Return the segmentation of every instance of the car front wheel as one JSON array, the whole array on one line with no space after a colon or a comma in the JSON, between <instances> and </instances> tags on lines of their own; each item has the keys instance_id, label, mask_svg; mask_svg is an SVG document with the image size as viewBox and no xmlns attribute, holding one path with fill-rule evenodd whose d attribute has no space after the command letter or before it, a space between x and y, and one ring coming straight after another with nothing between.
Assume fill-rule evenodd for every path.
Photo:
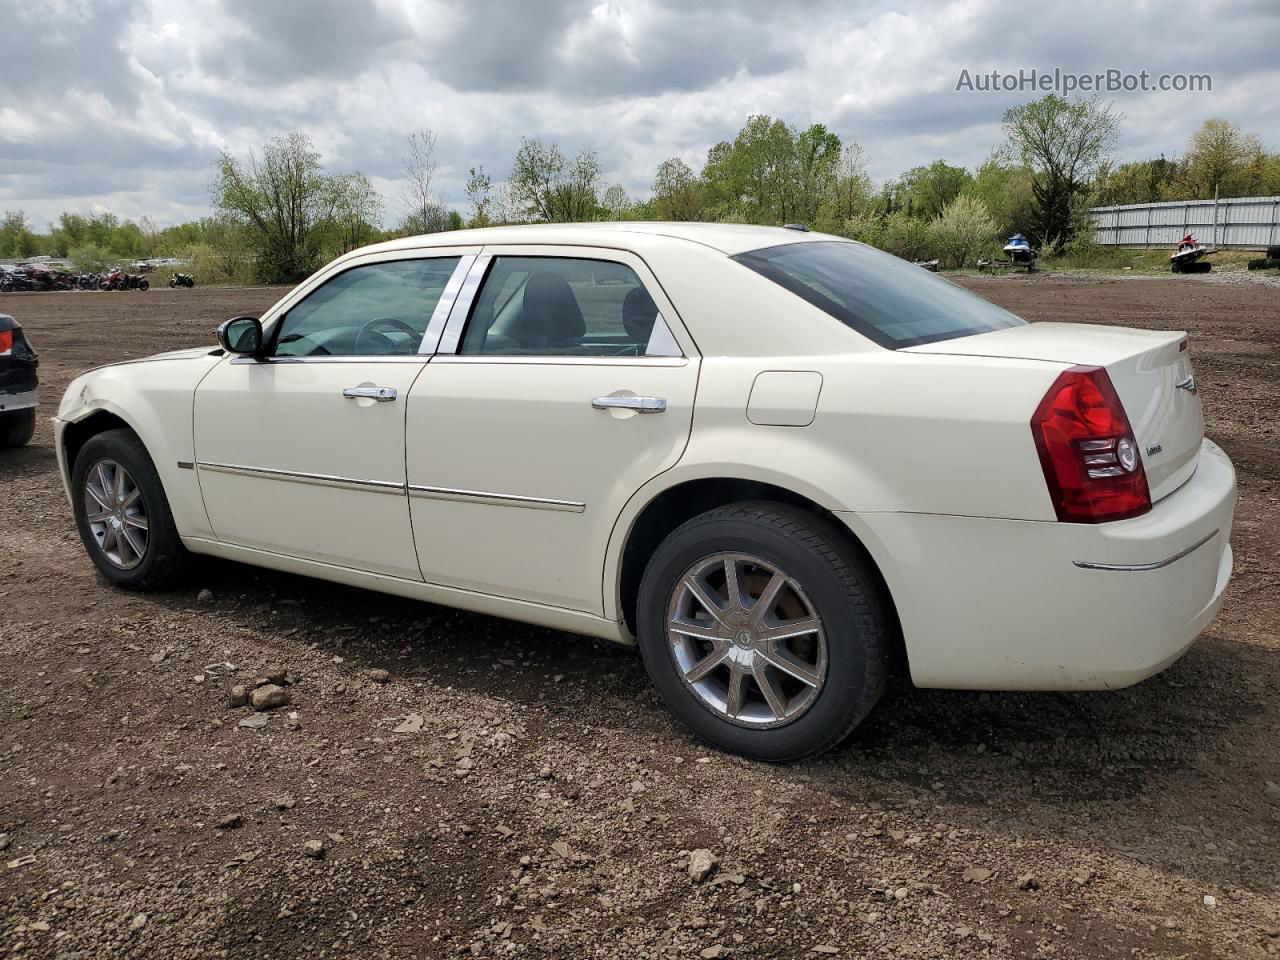
<instances>
[{"instance_id":1,"label":"car front wheel","mask_svg":"<svg viewBox=\"0 0 1280 960\"><path fill-rule=\"evenodd\" d=\"M72 474L73 506L78 532L94 564L115 585L132 590L152 590L167 587L179 579L190 558L178 535L158 472L142 443L129 430L111 430L90 437L76 457Z\"/></svg>"},{"instance_id":2,"label":"car front wheel","mask_svg":"<svg viewBox=\"0 0 1280 960\"><path fill-rule=\"evenodd\" d=\"M638 601L639 642L648 673L671 712L698 736L721 749L766 761L792 760L824 752L843 741L879 700L887 674L892 621L881 591L866 564L825 519L776 503L743 503L708 511L674 530L654 552L642 580Z\"/></svg>"}]
</instances>

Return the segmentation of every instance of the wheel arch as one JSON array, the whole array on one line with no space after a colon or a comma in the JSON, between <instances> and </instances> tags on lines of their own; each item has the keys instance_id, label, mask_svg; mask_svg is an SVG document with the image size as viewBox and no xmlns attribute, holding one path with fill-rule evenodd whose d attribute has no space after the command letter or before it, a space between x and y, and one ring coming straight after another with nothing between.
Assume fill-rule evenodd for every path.
<instances>
[{"instance_id":1,"label":"wheel arch","mask_svg":"<svg viewBox=\"0 0 1280 960\"><path fill-rule=\"evenodd\" d=\"M640 583L648 558L665 537L686 521L709 510L741 501L762 501L786 504L819 518L831 527L843 545L857 557L875 580L893 622L895 657L905 656L895 601L881 566L863 541L831 510L807 495L773 481L736 476L704 476L687 479L671 484L656 492L635 511L616 551L613 599L618 616L633 637L636 631L636 609Z\"/></svg>"}]
</instances>

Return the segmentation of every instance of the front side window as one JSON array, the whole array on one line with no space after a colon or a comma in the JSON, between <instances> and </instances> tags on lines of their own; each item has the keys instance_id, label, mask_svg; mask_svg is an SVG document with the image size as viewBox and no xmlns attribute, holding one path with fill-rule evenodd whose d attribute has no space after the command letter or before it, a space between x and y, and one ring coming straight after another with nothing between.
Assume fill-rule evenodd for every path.
<instances>
[{"instance_id":1,"label":"front side window","mask_svg":"<svg viewBox=\"0 0 1280 960\"><path fill-rule=\"evenodd\" d=\"M833 241L816 241L775 246L735 256L734 260L770 279L879 344L894 349L987 332L1027 323L1023 319L952 283L899 258L860 243Z\"/></svg>"},{"instance_id":2,"label":"front side window","mask_svg":"<svg viewBox=\"0 0 1280 960\"><path fill-rule=\"evenodd\" d=\"M650 295L632 268L618 262L578 258L496 257L480 290L458 351L464 355L533 356L680 356L680 351Z\"/></svg>"},{"instance_id":3,"label":"front side window","mask_svg":"<svg viewBox=\"0 0 1280 960\"><path fill-rule=\"evenodd\" d=\"M387 356L416 354L433 311L460 257L440 257L369 264L352 268L334 277L293 307L283 316L275 343L275 355L284 357L331 356Z\"/></svg>"}]
</instances>

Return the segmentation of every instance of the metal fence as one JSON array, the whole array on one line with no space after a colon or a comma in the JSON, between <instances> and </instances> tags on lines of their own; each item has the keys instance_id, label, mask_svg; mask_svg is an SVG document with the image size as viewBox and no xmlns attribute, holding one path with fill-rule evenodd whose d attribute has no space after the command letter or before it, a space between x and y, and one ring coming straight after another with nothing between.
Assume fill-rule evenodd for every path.
<instances>
[{"instance_id":1,"label":"metal fence","mask_svg":"<svg viewBox=\"0 0 1280 960\"><path fill-rule=\"evenodd\" d=\"M1094 208L1090 211L1096 226L1096 238L1100 244L1139 247L1173 247L1188 233L1194 233L1202 244L1218 247L1246 249L1260 249L1280 243L1280 196L1140 204Z\"/></svg>"}]
</instances>

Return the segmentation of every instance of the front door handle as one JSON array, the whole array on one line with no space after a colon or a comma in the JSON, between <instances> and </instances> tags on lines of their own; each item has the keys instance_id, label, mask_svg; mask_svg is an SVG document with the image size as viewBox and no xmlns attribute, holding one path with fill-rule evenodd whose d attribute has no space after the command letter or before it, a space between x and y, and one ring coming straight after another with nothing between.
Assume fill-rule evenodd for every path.
<instances>
[{"instance_id":1,"label":"front door handle","mask_svg":"<svg viewBox=\"0 0 1280 960\"><path fill-rule=\"evenodd\" d=\"M351 399L359 399L364 398L373 399L379 402L390 402L396 400L398 395L395 388L372 386L356 386L345 388L342 392L343 397Z\"/></svg>"},{"instance_id":2,"label":"front door handle","mask_svg":"<svg viewBox=\"0 0 1280 960\"><path fill-rule=\"evenodd\" d=\"M635 410L643 414L652 414L664 412L667 408L666 398L649 396L618 396L610 395L593 398L592 403L593 408L602 410L615 409L624 409Z\"/></svg>"}]
</instances>

